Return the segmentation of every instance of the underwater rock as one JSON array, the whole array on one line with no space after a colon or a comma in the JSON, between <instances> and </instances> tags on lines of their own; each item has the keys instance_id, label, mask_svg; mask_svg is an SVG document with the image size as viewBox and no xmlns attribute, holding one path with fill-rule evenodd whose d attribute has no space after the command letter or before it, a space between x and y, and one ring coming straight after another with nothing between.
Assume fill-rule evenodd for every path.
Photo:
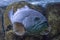
<instances>
[{"instance_id":1,"label":"underwater rock","mask_svg":"<svg viewBox=\"0 0 60 40\"><path fill-rule=\"evenodd\" d=\"M54 35L58 35L59 32L60 34L60 3L51 3L47 4L46 8L46 12L48 20L49 26L51 26L52 30L51 28L50 36L53 37Z\"/></svg>"}]
</instances>

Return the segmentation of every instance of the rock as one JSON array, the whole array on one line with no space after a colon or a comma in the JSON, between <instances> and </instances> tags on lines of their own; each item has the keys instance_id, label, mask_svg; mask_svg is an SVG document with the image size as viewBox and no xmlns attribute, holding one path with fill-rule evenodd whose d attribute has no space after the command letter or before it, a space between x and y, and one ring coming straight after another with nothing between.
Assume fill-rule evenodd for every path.
<instances>
[{"instance_id":1,"label":"rock","mask_svg":"<svg viewBox=\"0 0 60 40\"><path fill-rule=\"evenodd\" d=\"M59 32L60 34L60 11L59 13L60 9L60 3L51 3L47 4L47 6L46 11L47 15L49 27L50 25L52 29L51 28L50 36L53 37L54 35L58 35Z\"/></svg>"}]
</instances>

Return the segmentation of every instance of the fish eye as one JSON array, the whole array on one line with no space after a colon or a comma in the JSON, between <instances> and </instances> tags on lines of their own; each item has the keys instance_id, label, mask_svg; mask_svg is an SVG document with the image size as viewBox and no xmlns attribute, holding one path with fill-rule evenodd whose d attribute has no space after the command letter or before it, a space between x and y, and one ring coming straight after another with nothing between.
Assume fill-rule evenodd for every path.
<instances>
[{"instance_id":1,"label":"fish eye","mask_svg":"<svg viewBox=\"0 0 60 40\"><path fill-rule=\"evenodd\" d=\"M36 18L33 20L38 21L41 19L39 17L34 17Z\"/></svg>"}]
</instances>

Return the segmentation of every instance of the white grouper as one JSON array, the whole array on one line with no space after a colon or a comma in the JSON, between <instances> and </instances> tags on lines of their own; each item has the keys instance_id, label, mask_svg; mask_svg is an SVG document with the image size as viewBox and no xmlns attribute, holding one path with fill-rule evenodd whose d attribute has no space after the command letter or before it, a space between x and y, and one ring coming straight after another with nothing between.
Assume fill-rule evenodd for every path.
<instances>
[{"instance_id":1,"label":"white grouper","mask_svg":"<svg viewBox=\"0 0 60 40\"><path fill-rule=\"evenodd\" d=\"M10 19L12 24L16 23L15 22L21 23L25 26L24 27L26 30L28 34L35 34L36 36L36 34L40 35L40 33L46 29L47 27L48 29L48 25L46 17L41 13L35 10L30 8L26 5L24 7L20 8L19 7L15 13L13 12L13 8L9 11L9 15L8 15ZM48 34L48 33L43 32L44 35ZM16 32L14 32L18 35L20 33ZM13 30L16 30L14 28L13 26ZM44 34L44 33L45 33L46 34Z\"/></svg>"}]
</instances>

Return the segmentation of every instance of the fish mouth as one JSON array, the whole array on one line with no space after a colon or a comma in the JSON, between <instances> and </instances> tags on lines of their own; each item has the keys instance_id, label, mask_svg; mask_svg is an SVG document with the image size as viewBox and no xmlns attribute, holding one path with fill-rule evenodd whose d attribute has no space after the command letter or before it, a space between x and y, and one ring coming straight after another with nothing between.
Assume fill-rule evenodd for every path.
<instances>
[{"instance_id":1,"label":"fish mouth","mask_svg":"<svg viewBox=\"0 0 60 40\"><path fill-rule=\"evenodd\" d=\"M14 32L18 35L22 36L26 33L24 32L20 33L22 32Z\"/></svg>"},{"instance_id":2,"label":"fish mouth","mask_svg":"<svg viewBox=\"0 0 60 40\"><path fill-rule=\"evenodd\" d=\"M20 35L24 35L25 31L25 30L23 25L19 23L15 23L13 26L13 32L16 34L22 36Z\"/></svg>"},{"instance_id":3,"label":"fish mouth","mask_svg":"<svg viewBox=\"0 0 60 40\"><path fill-rule=\"evenodd\" d=\"M15 34L16 34L21 36L25 34L25 31L22 31L22 32L18 30L13 30Z\"/></svg>"}]
</instances>

